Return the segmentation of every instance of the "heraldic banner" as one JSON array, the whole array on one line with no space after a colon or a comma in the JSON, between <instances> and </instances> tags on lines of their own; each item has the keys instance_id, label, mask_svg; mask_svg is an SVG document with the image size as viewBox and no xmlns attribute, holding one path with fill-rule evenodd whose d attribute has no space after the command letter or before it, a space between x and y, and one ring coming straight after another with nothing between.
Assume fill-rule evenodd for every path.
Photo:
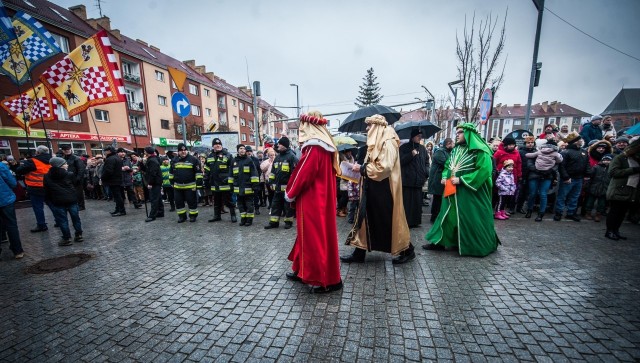
<instances>
[{"instance_id":1,"label":"heraldic banner","mask_svg":"<svg viewBox=\"0 0 640 363\"><path fill-rule=\"evenodd\" d=\"M88 108L97 105L118 102L122 102L126 100L123 80L117 64L117 59L112 49L107 32L102 30L87 40L61 60L53 65L42 74L40 79L62 105L68 110L69 116L73 116L82 112Z\"/></svg>"},{"instance_id":2,"label":"heraldic banner","mask_svg":"<svg viewBox=\"0 0 640 363\"><path fill-rule=\"evenodd\" d=\"M6 75L15 83L20 85L26 82L30 77L30 71L39 64L62 51L60 49L52 35L37 21L29 15L19 11L14 17L12 23L17 39L11 40L4 44L0 45L0 73Z\"/></svg>"},{"instance_id":3,"label":"heraldic banner","mask_svg":"<svg viewBox=\"0 0 640 363\"><path fill-rule=\"evenodd\" d=\"M0 106L8 112L15 122L29 134L30 132L30 126L42 121L52 121L58 119L57 114L57 102L42 84L38 83L35 88L31 88L22 94L13 96L0 102Z\"/></svg>"}]
</instances>

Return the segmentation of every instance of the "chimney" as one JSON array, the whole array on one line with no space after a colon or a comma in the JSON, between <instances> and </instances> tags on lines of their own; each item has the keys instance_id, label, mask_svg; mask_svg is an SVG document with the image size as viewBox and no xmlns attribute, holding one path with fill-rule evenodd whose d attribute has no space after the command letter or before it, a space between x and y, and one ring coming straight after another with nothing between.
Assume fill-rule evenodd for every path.
<instances>
[{"instance_id":1,"label":"chimney","mask_svg":"<svg viewBox=\"0 0 640 363\"><path fill-rule=\"evenodd\" d=\"M147 44L145 41L138 39L136 39L136 43L137 41L140 45L141 44L145 46L148 46L148 42Z\"/></svg>"},{"instance_id":2,"label":"chimney","mask_svg":"<svg viewBox=\"0 0 640 363\"><path fill-rule=\"evenodd\" d=\"M206 66L202 65L198 66L195 67L196 72L197 72L202 75L205 73L206 73Z\"/></svg>"},{"instance_id":3,"label":"chimney","mask_svg":"<svg viewBox=\"0 0 640 363\"><path fill-rule=\"evenodd\" d=\"M552 101L554 102L551 102L550 106L555 114L556 113L558 112L558 107L559 105L557 101Z\"/></svg>"},{"instance_id":4,"label":"chimney","mask_svg":"<svg viewBox=\"0 0 640 363\"><path fill-rule=\"evenodd\" d=\"M546 114L548 111L548 101L544 101L542 104L542 109Z\"/></svg>"},{"instance_id":5,"label":"chimney","mask_svg":"<svg viewBox=\"0 0 640 363\"><path fill-rule=\"evenodd\" d=\"M84 5L77 5L75 6L69 7L68 10L72 12L77 16L83 20L87 20L86 6Z\"/></svg>"},{"instance_id":6,"label":"chimney","mask_svg":"<svg viewBox=\"0 0 640 363\"><path fill-rule=\"evenodd\" d=\"M160 52L160 49L158 47L151 45L149 45L150 48L156 51Z\"/></svg>"},{"instance_id":7,"label":"chimney","mask_svg":"<svg viewBox=\"0 0 640 363\"><path fill-rule=\"evenodd\" d=\"M114 37L121 41L122 41L122 37L119 29L114 29L110 31L110 32Z\"/></svg>"},{"instance_id":8,"label":"chimney","mask_svg":"<svg viewBox=\"0 0 640 363\"><path fill-rule=\"evenodd\" d=\"M195 69L195 60L187 60L183 61L184 64L193 69Z\"/></svg>"},{"instance_id":9,"label":"chimney","mask_svg":"<svg viewBox=\"0 0 640 363\"><path fill-rule=\"evenodd\" d=\"M103 17L95 19L88 19L86 20L89 25L95 29L100 30L100 28L102 28L106 30L111 31L110 22L110 18L106 16L103 16Z\"/></svg>"},{"instance_id":10,"label":"chimney","mask_svg":"<svg viewBox=\"0 0 640 363\"><path fill-rule=\"evenodd\" d=\"M206 72L204 75L212 81L215 81L215 76L214 72Z\"/></svg>"}]
</instances>

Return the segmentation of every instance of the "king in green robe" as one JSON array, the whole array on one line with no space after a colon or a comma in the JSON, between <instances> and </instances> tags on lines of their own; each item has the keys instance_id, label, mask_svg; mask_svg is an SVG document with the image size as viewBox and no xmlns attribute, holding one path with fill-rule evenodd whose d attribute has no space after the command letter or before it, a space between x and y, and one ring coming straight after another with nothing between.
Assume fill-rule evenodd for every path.
<instances>
[{"instance_id":1,"label":"king in green robe","mask_svg":"<svg viewBox=\"0 0 640 363\"><path fill-rule=\"evenodd\" d=\"M425 249L458 249L460 255L481 257L489 255L496 250L500 242L495 231L492 204L492 152L477 131L475 125L471 123L465 123L457 126L456 144L445 164L445 169L442 175L442 183L446 185L440 212L432 227L424 237L428 242Z\"/></svg>"}]
</instances>

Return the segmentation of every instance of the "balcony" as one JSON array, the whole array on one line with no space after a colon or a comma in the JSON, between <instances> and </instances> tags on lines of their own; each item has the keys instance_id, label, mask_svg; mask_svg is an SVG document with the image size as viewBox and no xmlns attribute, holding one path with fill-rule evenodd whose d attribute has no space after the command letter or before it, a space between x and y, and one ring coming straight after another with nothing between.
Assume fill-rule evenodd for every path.
<instances>
[{"instance_id":1,"label":"balcony","mask_svg":"<svg viewBox=\"0 0 640 363\"><path fill-rule=\"evenodd\" d=\"M128 108L133 111L143 112L145 111L143 102L128 102Z\"/></svg>"},{"instance_id":2,"label":"balcony","mask_svg":"<svg viewBox=\"0 0 640 363\"><path fill-rule=\"evenodd\" d=\"M140 76L132 73L123 72L123 77L126 81L134 83L141 84L141 80Z\"/></svg>"},{"instance_id":3,"label":"balcony","mask_svg":"<svg viewBox=\"0 0 640 363\"><path fill-rule=\"evenodd\" d=\"M144 129L140 128L132 128L131 131L132 135L141 136L147 136L148 134L147 130L145 127Z\"/></svg>"},{"instance_id":4,"label":"balcony","mask_svg":"<svg viewBox=\"0 0 640 363\"><path fill-rule=\"evenodd\" d=\"M218 108L221 109L225 109L226 111L226 106L225 102L222 102L218 101Z\"/></svg>"}]
</instances>

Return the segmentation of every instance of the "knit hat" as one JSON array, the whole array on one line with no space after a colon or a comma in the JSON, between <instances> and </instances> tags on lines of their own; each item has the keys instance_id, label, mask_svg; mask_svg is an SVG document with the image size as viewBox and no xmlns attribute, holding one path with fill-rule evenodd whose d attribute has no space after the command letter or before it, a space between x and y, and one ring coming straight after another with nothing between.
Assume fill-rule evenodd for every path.
<instances>
[{"instance_id":1,"label":"knit hat","mask_svg":"<svg viewBox=\"0 0 640 363\"><path fill-rule=\"evenodd\" d=\"M563 139L567 144L571 144L576 142L581 139L581 136L575 131L573 131L567 135L568 136Z\"/></svg>"},{"instance_id":2,"label":"knit hat","mask_svg":"<svg viewBox=\"0 0 640 363\"><path fill-rule=\"evenodd\" d=\"M212 141L212 146L215 145L222 145L222 141L218 138L214 138Z\"/></svg>"},{"instance_id":3,"label":"knit hat","mask_svg":"<svg viewBox=\"0 0 640 363\"><path fill-rule=\"evenodd\" d=\"M525 136L524 138L524 142L527 143L534 143L535 141L535 137L533 136Z\"/></svg>"},{"instance_id":4,"label":"knit hat","mask_svg":"<svg viewBox=\"0 0 640 363\"><path fill-rule=\"evenodd\" d=\"M155 149L151 146L148 146L144 148L145 153L149 154L153 154L155 153Z\"/></svg>"},{"instance_id":5,"label":"knit hat","mask_svg":"<svg viewBox=\"0 0 640 363\"><path fill-rule=\"evenodd\" d=\"M516 143L516 140L512 137L505 137L503 141L502 142L504 146L513 145L517 144Z\"/></svg>"},{"instance_id":6,"label":"knit hat","mask_svg":"<svg viewBox=\"0 0 640 363\"><path fill-rule=\"evenodd\" d=\"M65 145L61 145L60 149L63 150L69 150L71 149L71 145L67 144L63 144Z\"/></svg>"},{"instance_id":7,"label":"knit hat","mask_svg":"<svg viewBox=\"0 0 640 363\"><path fill-rule=\"evenodd\" d=\"M236 147L237 151L242 147L244 147L246 151L246 146L243 144L238 144Z\"/></svg>"},{"instance_id":8,"label":"knit hat","mask_svg":"<svg viewBox=\"0 0 640 363\"><path fill-rule=\"evenodd\" d=\"M287 137L283 136L278 140L278 144L282 145L288 149L290 148L290 141Z\"/></svg>"},{"instance_id":9,"label":"knit hat","mask_svg":"<svg viewBox=\"0 0 640 363\"><path fill-rule=\"evenodd\" d=\"M412 138L418 135L421 135L422 133L421 129L419 128L415 128L411 130L410 138Z\"/></svg>"},{"instance_id":10,"label":"knit hat","mask_svg":"<svg viewBox=\"0 0 640 363\"><path fill-rule=\"evenodd\" d=\"M614 155L610 154L606 154L602 156L601 161L609 160L610 162L613 159Z\"/></svg>"},{"instance_id":11,"label":"knit hat","mask_svg":"<svg viewBox=\"0 0 640 363\"><path fill-rule=\"evenodd\" d=\"M597 114L595 116L594 114L591 118L591 120L592 122L597 120L601 120L604 118L601 115Z\"/></svg>"},{"instance_id":12,"label":"knit hat","mask_svg":"<svg viewBox=\"0 0 640 363\"><path fill-rule=\"evenodd\" d=\"M561 129L567 128L568 130L569 128L570 127L566 124L563 124L561 127Z\"/></svg>"},{"instance_id":13,"label":"knit hat","mask_svg":"<svg viewBox=\"0 0 640 363\"><path fill-rule=\"evenodd\" d=\"M116 152L118 153L122 152L126 152L127 151L123 148L121 147L117 149Z\"/></svg>"},{"instance_id":14,"label":"knit hat","mask_svg":"<svg viewBox=\"0 0 640 363\"><path fill-rule=\"evenodd\" d=\"M52 157L49 162L49 164L53 167L60 167L66 163L66 160L62 158L58 157Z\"/></svg>"},{"instance_id":15,"label":"knit hat","mask_svg":"<svg viewBox=\"0 0 640 363\"><path fill-rule=\"evenodd\" d=\"M246 151L249 152L253 152L253 150L251 146L250 145L246 145L245 148Z\"/></svg>"},{"instance_id":16,"label":"knit hat","mask_svg":"<svg viewBox=\"0 0 640 363\"><path fill-rule=\"evenodd\" d=\"M588 143L588 145L586 146L590 147L595 144L599 142L601 140L594 140L596 139L592 140Z\"/></svg>"},{"instance_id":17,"label":"knit hat","mask_svg":"<svg viewBox=\"0 0 640 363\"><path fill-rule=\"evenodd\" d=\"M183 143L179 143L177 147L177 150L180 151L187 150L187 148L185 144Z\"/></svg>"},{"instance_id":18,"label":"knit hat","mask_svg":"<svg viewBox=\"0 0 640 363\"><path fill-rule=\"evenodd\" d=\"M514 164L514 161L512 159L508 159L504 161L503 164L504 167L511 166L515 165Z\"/></svg>"},{"instance_id":19,"label":"knit hat","mask_svg":"<svg viewBox=\"0 0 640 363\"><path fill-rule=\"evenodd\" d=\"M622 136L619 137L615 139L615 143L622 142L626 142L628 145L629 141L629 138Z\"/></svg>"}]
</instances>

